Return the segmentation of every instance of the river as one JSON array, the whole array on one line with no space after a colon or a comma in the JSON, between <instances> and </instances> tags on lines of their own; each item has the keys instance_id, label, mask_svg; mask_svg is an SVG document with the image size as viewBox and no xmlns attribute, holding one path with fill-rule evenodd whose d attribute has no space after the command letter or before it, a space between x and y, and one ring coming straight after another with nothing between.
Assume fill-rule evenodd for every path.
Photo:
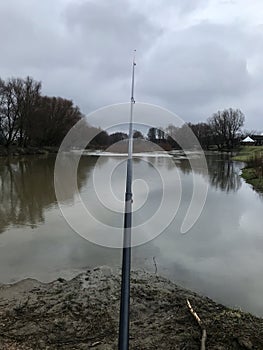
<instances>
[{"instance_id":1,"label":"river","mask_svg":"<svg viewBox=\"0 0 263 350\"><path fill-rule=\"evenodd\" d=\"M148 220L156 213L160 204L162 194L161 183L157 181L160 174L164 174L167 186L177 188L176 180L180 179L182 194L178 211L171 223L167 222L164 231L154 239L140 246L133 248L132 263L134 268L140 268L161 274L181 285L214 299L218 302L263 316L263 280L262 276L263 264L263 197L242 180L239 175L242 163L231 161L227 155L219 154L210 154L206 156L208 167L208 175L200 168L193 172L187 159L178 154L173 157L150 157L144 155L134 160L134 177L137 182L134 195L134 206L143 203L143 211L133 217L135 226ZM117 268L121 263L121 249L104 247L91 242L77 234L67 222L59 209L54 188L54 172L55 156L26 156L9 160L0 158L0 283L12 283L28 277L44 281L50 281L58 277L69 278L75 275L80 271L100 265L108 265ZM125 178L125 162L119 162L121 157L110 157L86 156L82 157L78 169L78 186L81 198L98 222L98 226L87 218L79 215L76 209L76 194L66 188L64 206L70 214L78 215L77 220L93 235L102 230L101 222L105 224L110 235L110 226L121 227L123 222L121 213L110 215L102 210L96 195L102 196L109 207L111 198L107 191L108 182L104 180L110 169L114 169L111 177L113 190L119 206L123 206ZM207 199L200 217L187 234L180 234L180 227L192 195L193 183L193 175L197 178L197 182L208 185ZM163 203L168 211L173 205L173 191ZM149 226L143 229L151 231L155 229L149 220ZM93 189L95 177L97 192ZM160 224L163 218L158 213Z\"/></svg>"}]
</instances>

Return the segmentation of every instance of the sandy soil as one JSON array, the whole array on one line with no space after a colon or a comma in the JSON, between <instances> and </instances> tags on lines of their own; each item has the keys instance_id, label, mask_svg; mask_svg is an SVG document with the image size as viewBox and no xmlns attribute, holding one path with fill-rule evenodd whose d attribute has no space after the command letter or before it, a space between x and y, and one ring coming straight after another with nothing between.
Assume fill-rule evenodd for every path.
<instances>
[{"instance_id":1,"label":"sandy soil","mask_svg":"<svg viewBox=\"0 0 263 350\"><path fill-rule=\"evenodd\" d=\"M59 279L51 283L46 284L33 280L28 279L12 285L0 285L0 349L90 349L104 350L117 348L119 307L120 279L119 272L113 271L108 267L101 267L81 274L69 281ZM131 285L131 316L130 349L200 349L201 329L187 307L186 302L187 297L203 322L207 331L206 348L211 350L244 349L263 349L263 319L217 304L211 300L179 287L167 280L156 275L135 270L132 274Z\"/></svg>"}]
</instances>

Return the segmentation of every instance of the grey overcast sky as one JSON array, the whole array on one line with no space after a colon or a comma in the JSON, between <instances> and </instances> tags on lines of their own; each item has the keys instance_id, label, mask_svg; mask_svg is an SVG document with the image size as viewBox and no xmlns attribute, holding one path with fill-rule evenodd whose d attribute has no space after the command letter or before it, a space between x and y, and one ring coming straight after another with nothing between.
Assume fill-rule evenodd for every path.
<instances>
[{"instance_id":1,"label":"grey overcast sky","mask_svg":"<svg viewBox=\"0 0 263 350\"><path fill-rule=\"evenodd\" d=\"M47 0L43 1L29 0L0 0L1 55L0 53L0 77L4 79L13 76L24 77L28 75L42 81L44 94L66 97L73 100L85 114L108 104L129 101L131 64L133 48L137 48L136 100L160 105L176 113L184 120L194 122L203 121L217 110L230 107L239 108L245 113L246 121L245 128L263 131L263 74L263 4L262 0L133 0Z\"/></svg>"}]
</instances>

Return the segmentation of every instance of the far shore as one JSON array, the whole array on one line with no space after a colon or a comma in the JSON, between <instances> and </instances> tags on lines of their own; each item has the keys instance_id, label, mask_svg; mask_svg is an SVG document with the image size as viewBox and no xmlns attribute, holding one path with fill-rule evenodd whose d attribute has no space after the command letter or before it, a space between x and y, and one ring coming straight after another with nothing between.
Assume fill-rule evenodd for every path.
<instances>
[{"instance_id":1,"label":"far shore","mask_svg":"<svg viewBox=\"0 0 263 350\"><path fill-rule=\"evenodd\" d=\"M0 146L0 157L6 158L11 157L15 157L31 155L42 155L57 154L59 150L59 147L52 146L34 147L27 147L9 146L11 147ZM161 145L147 142L144 140L136 140L133 145L133 149L134 153L140 153L161 152L165 153L184 152L184 150L177 148L171 149L173 148L165 149ZM118 142L112 145L103 147L101 146L94 147L90 147L85 150L88 152L105 152L105 154L110 153L128 153L128 148L127 139L123 142ZM210 150L204 150L204 154L227 153L225 154L233 153L237 154L237 150L224 150L212 149ZM198 150L192 149L191 151L200 151ZM77 150L73 148L72 151Z\"/></svg>"},{"instance_id":2,"label":"far shore","mask_svg":"<svg viewBox=\"0 0 263 350\"><path fill-rule=\"evenodd\" d=\"M27 155L42 155L55 154L57 153L59 148L57 147L52 147L48 146L44 147L22 147L12 146L10 147L0 146L0 157L17 157Z\"/></svg>"}]
</instances>

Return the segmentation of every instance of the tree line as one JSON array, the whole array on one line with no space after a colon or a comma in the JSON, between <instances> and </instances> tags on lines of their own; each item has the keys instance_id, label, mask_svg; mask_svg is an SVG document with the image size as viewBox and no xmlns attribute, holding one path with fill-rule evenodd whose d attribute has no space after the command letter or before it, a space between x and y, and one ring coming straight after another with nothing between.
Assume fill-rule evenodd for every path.
<instances>
[{"instance_id":1,"label":"tree line","mask_svg":"<svg viewBox=\"0 0 263 350\"><path fill-rule=\"evenodd\" d=\"M15 144L20 147L37 146L59 146L59 145L68 131L82 116L78 107L74 105L72 101L59 97L50 97L41 95L41 82L37 81L30 77L24 79L18 78L12 78L5 80L0 79L0 143L8 147Z\"/></svg>"},{"instance_id":2,"label":"tree line","mask_svg":"<svg viewBox=\"0 0 263 350\"><path fill-rule=\"evenodd\" d=\"M150 127L145 135L140 130L134 130L133 134L133 138L144 139L160 145L163 148L167 150L174 149L179 149L185 146L193 147L192 141L188 142L190 137L189 128L193 132L203 149L215 148L219 150L226 149L232 149L239 145L241 139L246 136L249 132L242 131L245 119L244 114L238 109L229 108L215 113L207 119L207 122L201 122L196 124L192 123L184 123L181 127L177 127L171 124L164 128L160 127ZM109 146L114 143L128 139L128 134L124 132L117 132L109 134L105 131L101 131L91 143L95 146L103 145L105 146Z\"/></svg>"},{"instance_id":3,"label":"tree line","mask_svg":"<svg viewBox=\"0 0 263 350\"><path fill-rule=\"evenodd\" d=\"M160 128L150 128L147 135L147 139L151 141L151 142L167 144L173 148L180 148L180 144L185 143L187 137L189 137L189 128L192 130L203 149L208 149L215 146L218 150L227 149L232 149L237 146L244 135L242 128L244 124L245 118L244 114L238 109L229 108L215 113L207 119L207 122L201 122L196 124L192 123L186 123L180 127L177 127L171 124L164 129Z\"/></svg>"},{"instance_id":4,"label":"tree line","mask_svg":"<svg viewBox=\"0 0 263 350\"><path fill-rule=\"evenodd\" d=\"M79 121L83 116L78 107L74 105L72 101L64 98L44 96L41 93L41 82L37 81L30 77L24 79L18 78L10 78L4 81L0 78L0 144L7 146L16 145L20 147L28 147L59 146L67 133L77 121ZM196 123L198 124L187 123L180 127L169 125L165 128L149 128L148 133L144 134L138 130L134 130L133 138L145 139L158 144L165 149L180 148L181 141L183 142L188 138L187 130L191 129L197 138L203 148L208 149L212 147L216 147L220 150L225 148L229 149L233 148L239 143L240 139L243 135L241 129L244 125L245 117L243 113L238 109L229 108L215 113L204 122ZM90 142L90 147L106 147L114 143L127 139L128 135L124 132L115 132L110 134L103 130L95 128L98 132L97 136ZM87 124L87 128L93 128Z\"/></svg>"}]
</instances>

